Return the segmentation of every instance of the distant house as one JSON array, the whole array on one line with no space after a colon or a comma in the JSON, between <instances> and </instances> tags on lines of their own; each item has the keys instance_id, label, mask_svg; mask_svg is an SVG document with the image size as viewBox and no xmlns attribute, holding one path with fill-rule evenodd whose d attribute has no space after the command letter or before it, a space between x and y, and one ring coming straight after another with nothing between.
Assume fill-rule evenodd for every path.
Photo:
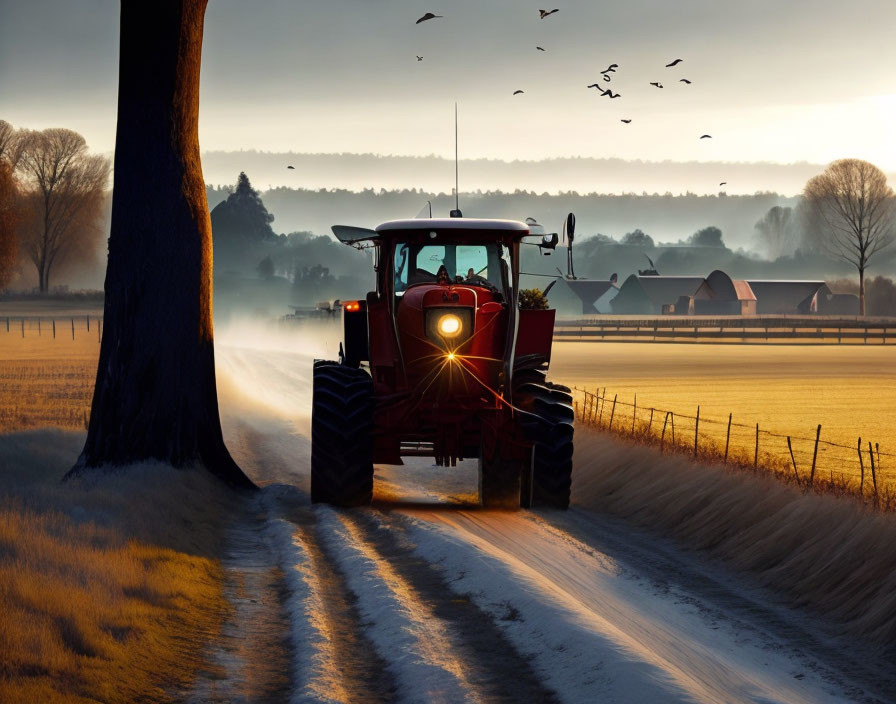
<instances>
[{"instance_id":1,"label":"distant house","mask_svg":"<svg viewBox=\"0 0 896 704\"><path fill-rule=\"evenodd\" d=\"M734 280L727 274L720 270L714 270L699 287L693 297L692 308L689 313L696 315L755 315L757 310L757 298L748 282L743 280ZM681 315L680 309L676 305L676 313Z\"/></svg>"},{"instance_id":2,"label":"distant house","mask_svg":"<svg viewBox=\"0 0 896 704\"><path fill-rule=\"evenodd\" d=\"M659 276L650 275L644 276L632 274L627 278L619 289L619 293L610 303L613 313L627 315L658 315L663 313L665 305L668 313L670 306L675 306L682 297L691 298L705 281L703 277Z\"/></svg>"},{"instance_id":3,"label":"distant house","mask_svg":"<svg viewBox=\"0 0 896 704\"><path fill-rule=\"evenodd\" d=\"M579 279L571 280L562 278L558 280L558 285L567 287L581 302L581 311L583 315L596 314L605 314L611 312L611 303L618 293L619 289L614 280L595 280Z\"/></svg>"},{"instance_id":4,"label":"distant house","mask_svg":"<svg viewBox=\"0 0 896 704\"><path fill-rule=\"evenodd\" d=\"M761 314L808 314L817 312L817 295L822 288L828 290L823 281L791 280L749 280L747 282L756 297L756 313Z\"/></svg>"}]
</instances>

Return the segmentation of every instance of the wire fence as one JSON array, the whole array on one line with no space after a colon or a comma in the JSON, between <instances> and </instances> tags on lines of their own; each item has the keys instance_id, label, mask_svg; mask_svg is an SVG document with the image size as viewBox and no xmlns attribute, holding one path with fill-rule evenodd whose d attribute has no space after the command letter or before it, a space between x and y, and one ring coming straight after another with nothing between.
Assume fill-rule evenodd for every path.
<instances>
[{"instance_id":1,"label":"wire fence","mask_svg":"<svg viewBox=\"0 0 896 704\"><path fill-rule=\"evenodd\" d=\"M76 315L74 316L0 316L0 334L21 339L40 337L75 340L87 335L100 342L102 335L103 317L94 315Z\"/></svg>"},{"instance_id":2,"label":"wire fence","mask_svg":"<svg viewBox=\"0 0 896 704\"><path fill-rule=\"evenodd\" d=\"M632 402L620 400L618 394L608 394L606 388L592 391L574 386L574 401L577 421L606 431L633 438L639 442L658 446L661 451L686 454L697 460L723 464L756 471L770 472L784 480L814 491L854 496L881 510L896 511L896 454L883 451L875 439L858 437L856 444L851 446L822 439L822 425L818 425L813 434L802 436L779 433L755 423L747 424L735 421L731 412L726 419L703 416L698 405L694 415L638 404L636 394Z\"/></svg>"}]
</instances>

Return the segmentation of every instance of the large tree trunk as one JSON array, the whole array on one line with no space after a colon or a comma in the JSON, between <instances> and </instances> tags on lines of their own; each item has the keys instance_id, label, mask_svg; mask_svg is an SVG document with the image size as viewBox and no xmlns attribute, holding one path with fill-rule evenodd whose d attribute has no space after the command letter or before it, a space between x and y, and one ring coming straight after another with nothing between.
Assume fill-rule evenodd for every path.
<instances>
[{"instance_id":1,"label":"large tree trunk","mask_svg":"<svg viewBox=\"0 0 896 704\"><path fill-rule=\"evenodd\" d=\"M86 444L73 473L83 473L84 469L153 459L179 466L201 465L233 485L253 486L232 459L224 444L219 420L215 378L212 315L212 236L198 143L198 113L201 48L206 0L123 0L121 7L120 70L111 231L105 289L105 315L99 365Z\"/></svg>"}]
</instances>

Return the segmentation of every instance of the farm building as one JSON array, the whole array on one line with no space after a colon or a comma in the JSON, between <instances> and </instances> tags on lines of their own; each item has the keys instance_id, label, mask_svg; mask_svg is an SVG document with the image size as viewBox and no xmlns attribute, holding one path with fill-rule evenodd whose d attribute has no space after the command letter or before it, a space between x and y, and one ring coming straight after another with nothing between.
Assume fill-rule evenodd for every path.
<instances>
[{"instance_id":1,"label":"farm building","mask_svg":"<svg viewBox=\"0 0 896 704\"><path fill-rule=\"evenodd\" d=\"M622 285L617 295L610 303L613 313L629 315L644 315L663 314L665 305L669 312L669 306L677 303L681 297L691 298L706 280L701 277L665 276L650 275L644 276L631 274Z\"/></svg>"},{"instance_id":2,"label":"farm building","mask_svg":"<svg viewBox=\"0 0 896 704\"><path fill-rule=\"evenodd\" d=\"M859 316L859 299L857 295L846 293L835 293L830 290L827 285L823 285L818 291L815 296L814 307L813 311L821 315Z\"/></svg>"},{"instance_id":3,"label":"farm building","mask_svg":"<svg viewBox=\"0 0 896 704\"><path fill-rule=\"evenodd\" d=\"M727 274L720 270L714 270L704 281L694 294L692 305L688 313L698 315L755 315L757 311L757 299L748 282L741 280L734 280ZM684 314L684 309L676 305L676 314Z\"/></svg>"},{"instance_id":4,"label":"farm building","mask_svg":"<svg viewBox=\"0 0 896 704\"><path fill-rule=\"evenodd\" d=\"M792 280L749 280L748 283L756 298L756 314L807 314L817 312L817 295L822 288L830 292L822 281Z\"/></svg>"},{"instance_id":5,"label":"farm building","mask_svg":"<svg viewBox=\"0 0 896 704\"><path fill-rule=\"evenodd\" d=\"M611 313L611 302L619 292L615 279L607 280L570 279L560 278L556 284L558 288L567 288L581 304L581 311L582 315L597 314Z\"/></svg>"}]
</instances>

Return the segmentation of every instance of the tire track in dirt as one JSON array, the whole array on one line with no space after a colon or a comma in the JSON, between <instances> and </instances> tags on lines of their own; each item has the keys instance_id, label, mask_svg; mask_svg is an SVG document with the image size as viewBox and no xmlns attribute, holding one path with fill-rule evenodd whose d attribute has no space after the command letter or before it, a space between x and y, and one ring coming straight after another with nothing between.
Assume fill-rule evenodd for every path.
<instances>
[{"instance_id":1,"label":"tire track in dirt","mask_svg":"<svg viewBox=\"0 0 896 704\"><path fill-rule=\"evenodd\" d=\"M287 589L283 574L267 540L266 519L259 509L257 498L253 496L234 519L234 524L228 535L222 566L224 573L224 594L232 608L213 647L207 655L205 667L200 671L186 701L211 704L240 701L277 704L287 699L294 686L291 663L290 620L285 608Z\"/></svg>"},{"instance_id":2,"label":"tire track in dirt","mask_svg":"<svg viewBox=\"0 0 896 704\"><path fill-rule=\"evenodd\" d=\"M296 691L292 700L301 700L302 694L315 700L354 703L395 701L396 684L388 669L388 664L377 652L366 633L367 625L357 607L357 597L349 588L345 577L328 551L325 541L320 541L317 511L298 503L308 503L299 497L299 493L291 491L288 497L279 496L280 516L288 522L293 543L306 560L283 567L294 571L293 578L301 581L303 609L292 609L292 619L308 618L308 625L317 633L310 656L296 658L296 667L305 669L300 678L305 681L304 692Z\"/></svg>"},{"instance_id":3,"label":"tire track in dirt","mask_svg":"<svg viewBox=\"0 0 896 704\"><path fill-rule=\"evenodd\" d=\"M556 694L542 684L526 659L519 654L489 614L481 610L466 596L456 594L445 581L439 568L417 556L400 523L377 511L331 512L330 524L344 531L339 540L346 540L365 565L368 575L374 572L378 581L388 589L417 641L404 645L453 679L454 689L421 691L419 681L415 692L402 692L412 700L503 702L537 701L542 702L557 702ZM509 607L503 618L514 619L518 615Z\"/></svg>"}]
</instances>

